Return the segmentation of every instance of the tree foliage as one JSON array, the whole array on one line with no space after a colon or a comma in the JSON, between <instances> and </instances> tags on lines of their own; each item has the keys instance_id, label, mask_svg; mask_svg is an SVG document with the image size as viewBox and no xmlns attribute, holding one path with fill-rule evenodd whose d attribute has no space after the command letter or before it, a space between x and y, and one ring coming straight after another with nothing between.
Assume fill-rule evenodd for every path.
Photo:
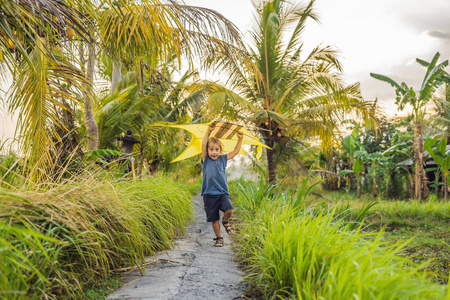
<instances>
[{"instance_id":1,"label":"tree foliage","mask_svg":"<svg viewBox=\"0 0 450 300\"><path fill-rule=\"evenodd\" d=\"M273 149L277 149L277 145L285 145L287 141L319 139L323 145L329 146L340 122L350 115L369 121L371 116L370 106L360 95L359 84L345 85L341 77L342 67L337 58L337 52L329 46L314 48L309 54L303 55L303 47L302 34L308 20L318 20L313 8L315 1L311 1L304 5L281 0L255 1L256 20L253 29L250 33L253 39L253 44L245 49L246 54L256 67L252 69L220 51L210 58L217 63L219 69L226 71L228 80L224 86L211 82L208 87L209 101L206 114L211 117L224 118L242 122L259 131L266 144ZM267 150L269 182L274 182L276 178L276 169L273 150Z\"/></svg>"}]
</instances>

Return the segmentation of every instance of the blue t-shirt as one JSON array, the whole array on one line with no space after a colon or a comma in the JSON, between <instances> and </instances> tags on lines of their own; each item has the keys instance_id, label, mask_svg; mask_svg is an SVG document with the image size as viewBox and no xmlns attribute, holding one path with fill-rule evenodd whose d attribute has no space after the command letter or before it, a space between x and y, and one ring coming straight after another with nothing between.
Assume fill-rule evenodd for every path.
<instances>
[{"instance_id":1,"label":"blue t-shirt","mask_svg":"<svg viewBox=\"0 0 450 300\"><path fill-rule=\"evenodd\" d=\"M229 194L227 179L225 171L227 163L227 155L225 154L220 156L217 160L213 160L207 155L205 159L202 163L203 169L203 177L201 193L202 197L205 194L214 195Z\"/></svg>"}]
</instances>

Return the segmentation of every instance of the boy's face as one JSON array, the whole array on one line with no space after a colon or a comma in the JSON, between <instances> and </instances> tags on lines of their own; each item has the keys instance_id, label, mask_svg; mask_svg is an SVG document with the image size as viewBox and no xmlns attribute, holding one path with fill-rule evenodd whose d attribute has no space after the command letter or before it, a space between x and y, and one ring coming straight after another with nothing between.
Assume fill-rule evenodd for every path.
<instances>
[{"instance_id":1,"label":"boy's face","mask_svg":"<svg viewBox=\"0 0 450 300\"><path fill-rule=\"evenodd\" d=\"M213 160L217 160L219 157L221 153L221 149L219 145L215 144L210 144L208 147L208 156Z\"/></svg>"}]
</instances>

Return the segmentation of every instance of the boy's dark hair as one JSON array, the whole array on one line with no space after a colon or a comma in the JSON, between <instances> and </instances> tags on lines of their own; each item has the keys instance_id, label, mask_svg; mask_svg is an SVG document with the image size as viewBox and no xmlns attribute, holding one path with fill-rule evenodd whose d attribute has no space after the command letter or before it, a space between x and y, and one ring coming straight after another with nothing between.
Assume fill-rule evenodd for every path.
<instances>
[{"instance_id":1,"label":"boy's dark hair","mask_svg":"<svg viewBox=\"0 0 450 300\"><path fill-rule=\"evenodd\" d=\"M220 148L221 151L223 151L223 146L222 142L217 138L215 137L210 137L208 140L207 145L207 149L209 149L209 146L212 144L217 144Z\"/></svg>"}]
</instances>

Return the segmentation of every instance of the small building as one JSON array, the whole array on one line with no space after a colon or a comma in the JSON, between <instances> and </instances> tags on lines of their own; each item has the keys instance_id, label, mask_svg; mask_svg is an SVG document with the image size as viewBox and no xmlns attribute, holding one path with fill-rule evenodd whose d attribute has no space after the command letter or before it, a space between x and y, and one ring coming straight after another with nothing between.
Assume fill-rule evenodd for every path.
<instances>
[{"instance_id":1,"label":"small building","mask_svg":"<svg viewBox=\"0 0 450 300\"><path fill-rule=\"evenodd\" d=\"M428 182L432 184L436 180L436 176L435 172L436 170L439 166L434 160L429 153L425 150L423 154L424 167ZM412 165L414 164L414 160L411 158L408 159L403 161L399 163L399 165L403 165L408 167L411 173L412 171ZM446 152L450 151L450 145L446 145Z\"/></svg>"}]
</instances>

